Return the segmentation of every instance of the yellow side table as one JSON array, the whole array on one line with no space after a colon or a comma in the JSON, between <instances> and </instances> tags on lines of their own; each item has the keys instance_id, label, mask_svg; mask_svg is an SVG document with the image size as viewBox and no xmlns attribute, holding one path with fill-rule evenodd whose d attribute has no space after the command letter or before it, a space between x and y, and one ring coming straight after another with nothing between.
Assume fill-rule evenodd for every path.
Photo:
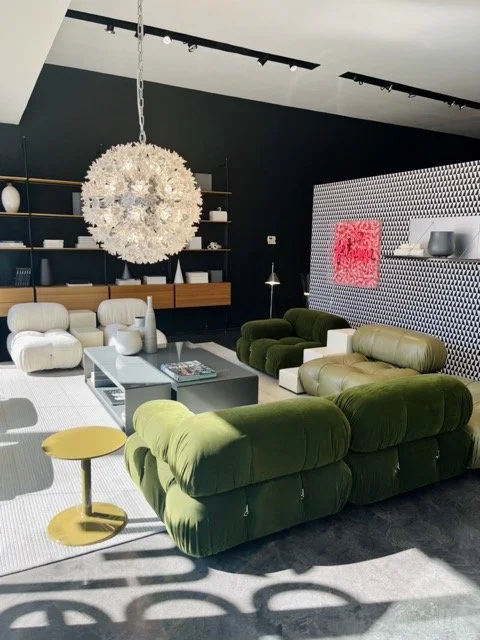
<instances>
[{"instance_id":1,"label":"yellow side table","mask_svg":"<svg viewBox=\"0 0 480 640\"><path fill-rule=\"evenodd\" d=\"M56 515L50 522L47 530L50 538L56 542L66 545L75 546L87 545L100 542L117 534L125 525L128 517L122 509L112 504L92 502L91 495L91 459L104 456L121 449L127 440L124 433L118 429L99 426L74 428L54 434L45 439L42 444L43 451L50 457L67 460L81 460L82 494L82 501L81 505L69 508Z\"/></svg>"}]
</instances>

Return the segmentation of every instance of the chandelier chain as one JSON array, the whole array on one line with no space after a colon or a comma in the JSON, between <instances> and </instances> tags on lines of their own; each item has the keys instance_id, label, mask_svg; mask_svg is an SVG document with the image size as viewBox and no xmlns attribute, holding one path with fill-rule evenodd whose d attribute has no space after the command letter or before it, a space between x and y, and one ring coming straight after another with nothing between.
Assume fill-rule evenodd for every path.
<instances>
[{"instance_id":1,"label":"chandelier chain","mask_svg":"<svg viewBox=\"0 0 480 640\"><path fill-rule=\"evenodd\" d=\"M138 0L138 15L137 38L138 63L137 66L137 103L139 123L139 142L145 144L146 142L145 124L144 111L144 98L143 61L143 43L144 35L143 12L143 0Z\"/></svg>"}]
</instances>

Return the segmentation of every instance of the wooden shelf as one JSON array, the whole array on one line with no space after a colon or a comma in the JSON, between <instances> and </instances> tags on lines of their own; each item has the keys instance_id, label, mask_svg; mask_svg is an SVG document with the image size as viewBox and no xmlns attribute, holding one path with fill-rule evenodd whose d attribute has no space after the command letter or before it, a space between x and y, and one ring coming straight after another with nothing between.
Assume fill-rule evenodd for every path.
<instances>
[{"instance_id":1,"label":"wooden shelf","mask_svg":"<svg viewBox=\"0 0 480 640\"><path fill-rule=\"evenodd\" d=\"M201 253L199 252L214 254L216 253L229 252L232 250L230 249L225 249L220 249L213 250L205 249L183 249L182 252L184 252L197 253L195 252Z\"/></svg>"},{"instance_id":2,"label":"wooden shelf","mask_svg":"<svg viewBox=\"0 0 480 640\"><path fill-rule=\"evenodd\" d=\"M147 296L152 296L152 300L154 309L169 309L174 308L174 285L170 284L160 285L142 285L109 285L110 298L140 298L146 301Z\"/></svg>"},{"instance_id":3,"label":"wooden shelf","mask_svg":"<svg viewBox=\"0 0 480 640\"><path fill-rule=\"evenodd\" d=\"M202 223L217 224L230 224L231 222L231 220L223 221L214 221L212 220L202 219L198 222Z\"/></svg>"},{"instance_id":4,"label":"wooden shelf","mask_svg":"<svg viewBox=\"0 0 480 640\"><path fill-rule=\"evenodd\" d=\"M438 262L459 263L480 263L480 258L459 258L455 257L451 258L447 257L419 256L414 256L402 255L402 256L391 254L384 254L383 257L390 259L404 259L409 260L432 261Z\"/></svg>"},{"instance_id":5,"label":"wooden shelf","mask_svg":"<svg viewBox=\"0 0 480 640\"><path fill-rule=\"evenodd\" d=\"M232 192L230 191L223 191L207 190L203 190L201 191L202 195L212 195L225 196L232 195Z\"/></svg>"},{"instance_id":6,"label":"wooden shelf","mask_svg":"<svg viewBox=\"0 0 480 640\"><path fill-rule=\"evenodd\" d=\"M26 251L30 249L29 247L1 247L0 245L0 250L5 251Z\"/></svg>"},{"instance_id":7,"label":"wooden shelf","mask_svg":"<svg viewBox=\"0 0 480 640\"><path fill-rule=\"evenodd\" d=\"M72 219L81 220L85 222L83 215L65 214L40 213L31 213L30 216L38 218L59 218L66 219L64 218ZM10 213L0 212L0 218L5 217L29 217L29 213L18 212L20 213Z\"/></svg>"},{"instance_id":8,"label":"wooden shelf","mask_svg":"<svg viewBox=\"0 0 480 640\"><path fill-rule=\"evenodd\" d=\"M10 307L17 303L34 302L34 291L33 287L0 287L0 317L6 317L10 308Z\"/></svg>"},{"instance_id":9,"label":"wooden shelf","mask_svg":"<svg viewBox=\"0 0 480 640\"><path fill-rule=\"evenodd\" d=\"M79 286L69 287L65 285L61 286L55 286L35 287L36 296L37 302L56 302L62 304L69 310L87 309L96 312L100 302L109 298L109 289L108 285Z\"/></svg>"},{"instance_id":10,"label":"wooden shelf","mask_svg":"<svg viewBox=\"0 0 480 640\"><path fill-rule=\"evenodd\" d=\"M64 180L60 180L43 178L28 178L28 182L32 184L39 184L57 186L82 186L83 182L79 181ZM27 178L24 176L4 176L0 175L0 181L11 182L26 182Z\"/></svg>"},{"instance_id":11,"label":"wooden shelf","mask_svg":"<svg viewBox=\"0 0 480 640\"><path fill-rule=\"evenodd\" d=\"M59 248L52 247L54 248L44 247L32 247L33 250L38 251L91 251L95 252L98 251L100 252L104 250L100 248L88 248L66 247Z\"/></svg>"},{"instance_id":12,"label":"wooden shelf","mask_svg":"<svg viewBox=\"0 0 480 640\"><path fill-rule=\"evenodd\" d=\"M199 307L222 306L227 306L231 305L231 283L227 282L222 283L188 284L178 284L174 285L175 291L175 308L188 308Z\"/></svg>"}]
</instances>

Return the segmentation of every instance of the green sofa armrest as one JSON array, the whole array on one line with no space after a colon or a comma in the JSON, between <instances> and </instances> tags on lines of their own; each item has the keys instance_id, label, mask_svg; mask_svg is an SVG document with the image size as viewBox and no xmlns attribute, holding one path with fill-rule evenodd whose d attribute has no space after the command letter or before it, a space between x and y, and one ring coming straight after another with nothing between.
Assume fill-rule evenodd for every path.
<instances>
[{"instance_id":1,"label":"green sofa armrest","mask_svg":"<svg viewBox=\"0 0 480 640\"><path fill-rule=\"evenodd\" d=\"M256 320L245 322L241 328L241 336L246 339L252 341L262 338L280 339L286 337L291 336L293 332L293 327L290 322L283 319L268 319L266 320Z\"/></svg>"},{"instance_id":2,"label":"green sofa armrest","mask_svg":"<svg viewBox=\"0 0 480 640\"><path fill-rule=\"evenodd\" d=\"M210 496L269 480L325 466L343 459L347 452L350 440L350 429L346 418L334 403L320 398L304 398L259 405L255 405L198 414L185 419L173 432L168 449L168 464L181 490L193 497Z\"/></svg>"},{"instance_id":3,"label":"green sofa armrest","mask_svg":"<svg viewBox=\"0 0 480 640\"><path fill-rule=\"evenodd\" d=\"M168 448L171 436L175 428L186 418L194 414L182 404L172 400L154 400L142 404L135 412L133 416L133 427L135 431L149 448L154 456L161 460L166 461L168 454Z\"/></svg>"}]
</instances>

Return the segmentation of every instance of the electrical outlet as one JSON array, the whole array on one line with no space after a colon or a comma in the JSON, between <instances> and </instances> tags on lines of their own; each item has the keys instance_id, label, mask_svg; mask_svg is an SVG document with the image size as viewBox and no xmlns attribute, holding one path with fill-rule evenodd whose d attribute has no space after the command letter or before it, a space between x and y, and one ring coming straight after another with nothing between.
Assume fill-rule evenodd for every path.
<instances>
[{"instance_id":1,"label":"electrical outlet","mask_svg":"<svg viewBox=\"0 0 480 640\"><path fill-rule=\"evenodd\" d=\"M276 245L276 236L267 236L267 244L272 245Z\"/></svg>"}]
</instances>

